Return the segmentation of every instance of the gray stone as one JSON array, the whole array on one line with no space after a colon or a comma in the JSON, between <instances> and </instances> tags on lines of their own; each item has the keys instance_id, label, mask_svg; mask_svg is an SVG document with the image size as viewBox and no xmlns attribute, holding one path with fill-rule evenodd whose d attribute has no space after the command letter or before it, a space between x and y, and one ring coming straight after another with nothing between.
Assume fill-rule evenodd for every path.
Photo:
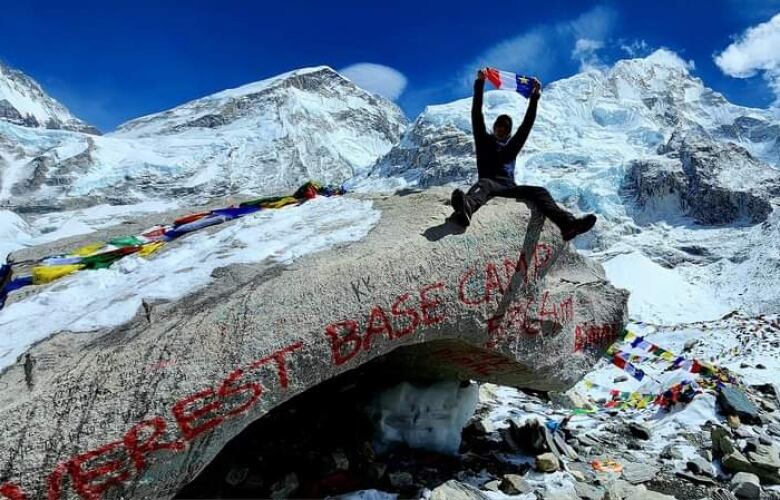
<instances>
[{"instance_id":1,"label":"gray stone","mask_svg":"<svg viewBox=\"0 0 780 500\"><path fill-rule=\"evenodd\" d=\"M591 482L597 477L590 463L575 461L576 462L571 462L566 465L567 470L579 481L587 482Z\"/></svg>"},{"instance_id":2,"label":"gray stone","mask_svg":"<svg viewBox=\"0 0 780 500\"><path fill-rule=\"evenodd\" d=\"M768 484L780 484L780 460L777 447L764 445L759 443L753 445L752 450L747 452L747 456L751 464L752 468L746 471L752 472L760 477L763 483Z\"/></svg>"},{"instance_id":3,"label":"gray stone","mask_svg":"<svg viewBox=\"0 0 780 500\"><path fill-rule=\"evenodd\" d=\"M648 463L630 462L625 462L623 465L622 477L632 484L638 484L650 481L655 478L658 472L658 468Z\"/></svg>"},{"instance_id":4,"label":"gray stone","mask_svg":"<svg viewBox=\"0 0 780 500\"><path fill-rule=\"evenodd\" d=\"M482 487L485 490L494 492L498 492L500 489L501 480L494 479L486 482Z\"/></svg>"},{"instance_id":5,"label":"gray stone","mask_svg":"<svg viewBox=\"0 0 780 500\"><path fill-rule=\"evenodd\" d=\"M598 446L600 443L591 437L586 434L577 434L576 436L576 440L582 444L582 445L591 447L596 446Z\"/></svg>"},{"instance_id":6,"label":"gray stone","mask_svg":"<svg viewBox=\"0 0 780 500\"><path fill-rule=\"evenodd\" d=\"M715 477L715 473L710 462L701 457L697 457L687 462L687 469L695 474L702 475L709 477Z\"/></svg>"},{"instance_id":7,"label":"gray stone","mask_svg":"<svg viewBox=\"0 0 780 500\"><path fill-rule=\"evenodd\" d=\"M742 439L752 441L757 441L757 435L751 426L741 426L734 430L734 437Z\"/></svg>"},{"instance_id":8,"label":"gray stone","mask_svg":"<svg viewBox=\"0 0 780 500\"><path fill-rule=\"evenodd\" d=\"M566 443L565 439L562 432L556 432L552 435L553 439L553 443L560 453L570 460L576 460L578 457L578 455L574 449Z\"/></svg>"},{"instance_id":9,"label":"gray stone","mask_svg":"<svg viewBox=\"0 0 780 500\"><path fill-rule=\"evenodd\" d=\"M759 499L761 491L760 480L755 474L744 472L739 472L730 480L731 490L737 498L750 499Z\"/></svg>"},{"instance_id":10,"label":"gray stone","mask_svg":"<svg viewBox=\"0 0 780 500\"><path fill-rule=\"evenodd\" d=\"M770 470L776 470L780 468L780 458L777 447L764 445L759 443L755 447L755 451L747 451L747 458L758 467Z\"/></svg>"},{"instance_id":11,"label":"gray stone","mask_svg":"<svg viewBox=\"0 0 780 500\"><path fill-rule=\"evenodd\" d=\"M679 477L695 484L701 485L712 486L716 485L716 482L710 477L689 472L679 471L675 474Z\"/></svg>"},{"instance_id":12,"label":"gray stone","mask_svg":"<svg viewBox=\"0 0 780 500\"><path fill-rule=\"evenodd\" d=\"M676 500L673 496L666 495L653 491L649 490L643 485L633 485L625 481L617 480L610 484L608 488L605 500Z\"/></svg>"},{"instance_id":13,"label":"gray stone","mask_svg":"<svg viewBox=\"0 0 780 500\"><path fill-rule=\"evenodd\" d=\"M564 485L564 488L545 488L536 493L539 500L579 500L574 485Z\"/></svg>"},{"instance_id":14,"label":"gray stone","mask_svg":"<svg viewBox=\"0 0 780 500\"><path fill-rule=\"evenodd\" d=\"M545 453L537 456L535 462L536 469L542 472L554 472L560 469L560 463L557 457L552 453Z\"/></svg>"},{"instance_id":15,"label":"gray stone","mask_svg":"<svg viewBox=\"0 0 780 500\"><path fill-rule=\"evenodd\" d=\"M522 476L515 474L505 474L499 486L499 488L502 492L508 495L517 495L533 492L533 488Z\"/></svg>"},{"instance_id":16,"label":"gray stone","mask_svg":"<svg viewBox=\"0 0 780 500\"><path fill-rule=\"evenodd\" d=\"M602 489L583 482L577 482L574 486L577 494L580 499L589 500L602 500L605 496L606 492Z\"/></svg>"},{"instance_id":17,"label":"gray stone","mask_svg":"<svg viewBox=\"0 0 780 500\"><path fill-rule=\"evenodd\" d=\"M714 426L711 431L712 451L716 457L722 457L730 454L737 450L731 438L731 433L724 427Z\"/></svg>"},{"instance_id":18,"label":"gray stone","mask_svg":"<svg viewBox=\"0 0 780 500\"><path fill-rule=\"evenodd\" d=\"M737 415L741 421L748 423L754 422L758 424L758 409L754 403L748 399L747 395L741 390L732 386L722 386L718 394L717 400L722 412L726 415Z\"/></svg>"},{"instance_id":19,"label":"gray stone","mask_svg":"<svg viewBox=\"0 0 780 500\"><path fill-rule=\"evenodd\" d=\"M25 391L23 357L0 374L0 443L14 443L23 453L3 456L0 465L4 479L19 485L28 498L45 498L55 456L64 461L115 442L122 470L129 471L122 485L108 485L105 497L166 498L196 477L226 444L250 424L300 393L378 358L390 373L449 380L473 379L546 391L565 391L581 379L599 359L605 344L593 344L574 356L576 326L582 323L604 325L607 339L623 330L628 293L610 286L600 265L578 254L574 246L562 242L558 228L513 200L494 200L479 211L479 220L464 235L444 220L451 210L441 202L450 192L436 189L403 196L367 195L382 218L363 240L305 256L290 264L234 265L215 271L211 284L176 301L152 304L123 326L77 334L57 333L28 349L37 361L34 391ZM134 234L156 222L172 220L173 211L48 245L24 250L25 255L50 255L113 235ZM557 320L539 316L538 306L528 311L527 325L537 325L542 332L531 339L516 323L496 319L518 304L540 303L543 294L560 306ZM126 435L142 440L152 434L159 425L161 443L186 443L183 449L156 449L146 454L143 474L137 473L124 446ZM364 340L368 320L377 306L382 308L395 333L375 334ZM525 247L531 263L527 287L522 273L504 275L504 259L515 263ZM485 271L495 265L502 286L513 285L502 297L497 287L485 302ZM493 317L498 330L489 349L486 322ZM211 403L214 411L195 420L186 419ZM564 312L568 298L576 297L573 320ZM413 312L395 316L390 310L400 297L407 299L395 309ZM75 494L71 482L63 481L63 497ZM417 328L405 336L396 333L412 324ZM173 251L184 239L170 242L164 251ZM460 288L466 300L477 304L463 305ZM259 398L253 391L262 386Z\"/></svg>"},{"instance_id":20,"label":"gray stone","mask_svg":"<svg viewBox=\"0 0 780 500\"><path fill-rule=\"evenodd\" d=\"M428 500L490 500L489 496L472 486L455 480L450 480L433 489Z\"/></svg>"},{"instance_id":21,"label":"gray stone","mask_svg":"<svg viewBox=\"0 0 780 500\"><path fill-rule=\"evenodd\" d=\"M628 424L628 428L632 436L642 440L646 440L650 439L651 435L650 429L646 426L640 423L636 422L632 422Z\"/></svg>"},{"instance_id":22,"label":"gray stone","mask_svg":"<svg viewBox=\"0 0 780 500\"><path fill-rule=\"evenodd\" d=\"M753 467L747 458L740 452L735 450L735 451L723 457L722 461L723 467L732 472L752 472Z\"/></svg>"},{"instance_id":23,"label":"gray stone","mask_svg":"<svg viewBox=\"0 0 780 500\"><path fill-rule=\"evenodd\" d=\"M737 500L737 497L730 491L726 489L722 488L710 489L711 499L706 500Z\"/></svg>"}]
</instances>

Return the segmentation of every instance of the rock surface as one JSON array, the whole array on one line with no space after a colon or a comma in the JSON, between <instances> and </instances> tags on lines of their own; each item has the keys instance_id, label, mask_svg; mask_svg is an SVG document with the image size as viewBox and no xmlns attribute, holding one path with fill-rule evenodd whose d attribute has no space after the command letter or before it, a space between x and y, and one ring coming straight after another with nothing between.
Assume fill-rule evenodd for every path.
<instances>
[{"instance_id":1,"label":"rock surface","mask_svg":"<svg viewBox=\"0 0 780 500\"><path fill-rule=\"evenodd\" d=\"M175 303L152 304L121 328L84 334L58 334L32 347L27 354L36 360L34 388L24 391L25 370L22 358L0 376L0 442L14 444L0 450L6 489L17 488L33 499L52 492L62 498L92 495L105 488L107 495L167 498L194 477L232 437L272 408L327 379L381 357L388 373L440 379L475 379L540 390L567 390L586 373L625 324L627 293L609 286L600 267L561 242L557 229L518 203L500 199L483 208L466 235L442 221L449 213L447 191L375 198L375 207L382 211L381 221L363 241L305 257L289 266L246 265L217 270L214 284Z\"/></svg>"},{"instance_id":2,"label":"rock surface","mask_svg":"<svg viewBox=\"0 0 780 500\"><path fill-rule=\"evenodd\" d=\"M528 493L533 491L533 487L521 476L516 474L505 474L499 486L501 491L508 495L516 495Z\"/></svg>"},{"instance_id":3,"label":"rock surface","mask_svg":"<svg viewBox=\"0 0 780 500\"><path fill-rule=\"evenodd\" d=\"M455 480L451 480L432 490L430 500L487 500L491 498L472 486L460 482Z\"/></svg>"},{"instance_id":4,"label":"rock surface","mask_svg":"<svg viewBox=\"0 0 780 500\"><path fill-rule=\"evenodd\" d=\"M551 453L545 453L537 456L535 462L536 469L542 472L554 472L560 469L560 465L559 461L555 454Z\"/></svg>"},{"instance_id":5,"label":"rock surface","mask_svg":"<svg viewBox=\"0 0 780 500\"><path fill-rule=\"evenodd\" d=\"M730 482L732 491L736 497L746 499L759 499L761 492L760 479L754 474L743 472L741 472L734 475Z\"/></svg>"}]
</instances>

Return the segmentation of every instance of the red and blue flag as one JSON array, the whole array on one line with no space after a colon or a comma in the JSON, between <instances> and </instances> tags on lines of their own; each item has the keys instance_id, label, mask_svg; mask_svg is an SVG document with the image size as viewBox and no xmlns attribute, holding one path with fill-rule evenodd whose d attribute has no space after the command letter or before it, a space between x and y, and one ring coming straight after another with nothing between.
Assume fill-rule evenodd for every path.
<instances>
[{"instance_id":1,"label":"red and blue flag","mask_svg":"<svg viewBox=\"0 0 780 500\"><path fill-rule=\"evenodd\" d=\"M493 68L488 67L484 69L487 80L491 82L496 89L515 91L519 93L524 97L529 98L533 90L534 83L534 78L520 75L514 73L503 71Z\"/></svg>"}]
</instances>

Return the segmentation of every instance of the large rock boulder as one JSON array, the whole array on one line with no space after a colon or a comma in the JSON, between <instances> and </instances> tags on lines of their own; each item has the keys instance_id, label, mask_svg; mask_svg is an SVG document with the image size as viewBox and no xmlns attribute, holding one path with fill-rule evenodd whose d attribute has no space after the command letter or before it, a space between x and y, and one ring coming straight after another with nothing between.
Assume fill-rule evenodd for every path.
<instances>
[{"instance_id":1,"label":"large rock boulder","mask_svg":"<svg viewBox=\"0 0 780 500\"><path fill-rule=\"evenodd\" d=\"M628 293L610 286L600 266L578 254L553 225L515 201L497 199L481 210L465 235L443 221L450 211L445 190L374 198L382 218L364 240L304 257L288 265L241 265L218 270L211 285L174 303L145 304L133 320L115 329L78 334L59 333L35 345L0 375L0 492L9 498L169 498L196 476L231 438L271 409L311 387L378 358L390 368L385 373L412 379L475 379L546 391L565 391L590 370L604 348L623 330ZM176 252L176 241L164 251Z\"/></svg>"}]
</instances>

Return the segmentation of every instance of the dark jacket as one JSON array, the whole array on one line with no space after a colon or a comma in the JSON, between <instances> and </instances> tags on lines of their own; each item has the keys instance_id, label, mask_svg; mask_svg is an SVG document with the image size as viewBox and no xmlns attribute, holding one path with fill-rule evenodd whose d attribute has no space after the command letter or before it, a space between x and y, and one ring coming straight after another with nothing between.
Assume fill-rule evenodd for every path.
<instances>
[{"instance_id":1,"label":"dark jacket","mask_svg":"<svg viewBox=\"0 0 780 500\"><path fill-rule=\"evenodd\" d=\"M515 160L526 141L533 125L537 111L538 98L531 98L523 121L514 135L507 141L500 141L494 135L487 132L482 111L484 87L486 81L477 79L474 85L474 93L472 105L472 126L476 148L478 178L488 178L497 180L503 183L514 183Z\"/></svg>"}]
</instances>

